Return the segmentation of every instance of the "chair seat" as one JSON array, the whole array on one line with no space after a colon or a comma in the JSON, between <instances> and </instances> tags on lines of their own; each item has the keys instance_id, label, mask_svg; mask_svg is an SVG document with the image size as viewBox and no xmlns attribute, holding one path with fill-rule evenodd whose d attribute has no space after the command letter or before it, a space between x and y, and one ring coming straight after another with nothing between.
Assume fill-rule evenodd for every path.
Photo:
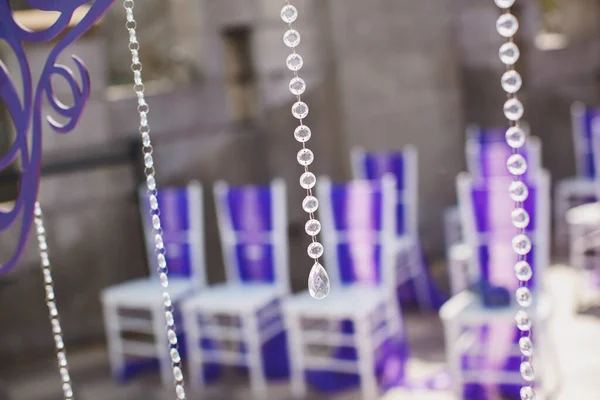
<instances>
[{"instance_id":1,"label":"chair seat","mask_svg":"<svg viewBox=\"0 0 600 400\"><path fill-rule=\"evenodd\" d=\"M249 312L256 312L263 308L280 297L281 290L274 285L266 284L218 284L203 289L199 292L185 301L182 308L185 312L193 312L194 310L217 313L239 314Z\"/></svg>"},{"instance_id":2,"label":"chair seat","mask_svg":"<svg viewBox=\"0 0 600 400\"><path fill-rule=\"evenodd\" d=\"M366 316L386 301L386 294L381 288L361 285L351 285L347 286L339 286L333 287L330 294L325 298L321 300L316 300L311 297L308 291L305 291L290 297L284 301L283 306L285 311L303 316L319 318L332 318L336 319L359 316Z\"/></svg>"},{"instance_id":3,"label":"chair seat","mask_svg":"<svg viewBox=\"0 0 600 400\"><path fill-rule=\"evenodd\" d=\"M567 222L571 225L584 226L592 226L592 227L600 225L600 202L596 202L577 206L572 208L567 212L566 217Z\"/></svg>"},{"instance_id":4,"label":"chair seat","mask_svg":"<svg viewBox=\"0 0 600 400\"><path fill-rule=\"evenodd\" d=\"M102 302L110 304L116 304L120 306L136 308L147 308L163 305L163 289L159 281L154 278L143 278L115 285L105 289L102 293ZM169 283L168 292L173 302L178 302L190 294L194 291L194 283L188 279L184 279L174 277L169 279Z\"/></svg>"}]
</instances>

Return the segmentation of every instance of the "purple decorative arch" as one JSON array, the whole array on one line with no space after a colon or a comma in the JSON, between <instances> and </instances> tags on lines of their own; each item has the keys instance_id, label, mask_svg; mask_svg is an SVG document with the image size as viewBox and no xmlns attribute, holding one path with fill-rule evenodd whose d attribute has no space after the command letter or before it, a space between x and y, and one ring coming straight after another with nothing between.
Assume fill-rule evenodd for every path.
<instances>
[{"instance_id":1,"label":"purple decorative arch","mask_svg":"<svg viewBox=\"0 0 600 400\"><path fill-rule=\"evenodd\" d=\"M46 59L37 86L33 85L30 67L24 49L24 42L38 43L49 42L67 29L74 12L78 7L91 2L87 0L26 0L31 7L43 11L58 11L58 18L49 28L39 31L32 31L22 26L15 20L8 0L0 0L0 40L6 41L16 56L20 71L23 88L21 97L5 65L0 61L0 98L5 103L16 130L16 137L9 150L0 157L0 171L4 170L19 157L22 165L21 179L18 197L12 210L6 211L0 210L0 231L4 231L14 224L21 215L18 245L6 263L0 265L0 274L5 273L15 266L26 244L32 223L34 206L38 194L42 153L42 123L48 123L56 133L68 133L75 127L82 113L90 94L90 81L88 72L81 59L73 55L72 58L77 67L81 83L77 81L72 71L63 65L57 64L57 59L61 52L89 29L108 9L114 0L94 0L85 16L58 40ZM50 78L55 74L61 76L70 86L74 104L70 106L64 105L54 96ZM66 123L60 124L48 116L43 119L42 104L44 97L58 114L67 119Z\"/></svg>"}]
</instances>

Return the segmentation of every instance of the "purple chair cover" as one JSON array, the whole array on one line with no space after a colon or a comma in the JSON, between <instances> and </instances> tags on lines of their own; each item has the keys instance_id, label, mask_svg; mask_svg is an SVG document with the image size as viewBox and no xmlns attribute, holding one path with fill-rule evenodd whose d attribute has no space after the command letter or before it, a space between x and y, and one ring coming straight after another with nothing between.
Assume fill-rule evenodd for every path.
<instances>
[{"instance_id":1,"label":"purple chair cover","mask_svg":"<svg viewBox=\"0 0 600 400\"><path fill-rule=\"evenodd\" d=\"M345 234L349 240L328 251L337 251L338 265L328 267L338 269L341 284L350 284L360 282L365 284L382 285L381 266L381 245L378 241L382 228L382 220L391 216L383 215L381 181L362 181L353 183L331 186L330 196L321 196L321 202L332 201L327 207L333 209L334 229ZM406 359L408 355L406 337L397 337L385 342L376 352L375 357L376 363L374 367L379 378L381 388L385 389L402 384L404 380ZM310 384L319 390L326 392L336 392L357 386L359 382L359 375L318 370L307 371L307 379ZM333 350L333 357L337 359L356 360L356 352L354 348L340 347ZM354 331L353 321L345 320L340 325L340 329L347 334Z\"/></svg>"},{"instance_id":2,"label":"purple chair cover","mask_svg":"<svg viewBox=\"0 0 600 400\"><path fill-rule=\"evenodd\" d=\"M403 201L402 194L407 188L408 174L411 173L406 166L406 155L402 152L391 152L374 152L364 153L360 167L362 171L362 178L370 180L378 180L387 174L391 174L396 178L397 186L399 192L398 201L396 212L397 226L397 233L399 237L408 232L408 227L406 226L405 205ZM447 295L442 293L437 284L429 272L429 264L423 251L421 249L421 255L425 271L428 276L429 299L429 303L435 308L439 308L448 299ZM402 285L398 290L399 299L405 306L410 305L414 306L418 304L418 299L414 282L410 281Z\"/></svg>"},{"instance_id":3,"label":"purple chair cover","mask_svg":"<svg viewBox=\"0 0 600 400\"><path fill-rule=\"evenodd\" d=\"M471 187L472 211L476 226L477 233L482 239L478 250L480 273L480 279L492 286L506 288L512 294L518 286L518 282L514 277L513 266L518 259L512 250L511 241L516 232L509 216L515 204L505 192L511 180L496 179L486 182L479 182ZM479 345L485 349L485 354L477 357L464 354L462 367L467 370L488 371L500 370L509 371L518 371L521 358L508 355L517 348L520 332L512 322L500 321L479 327ZM464 399L480 400L504 398L519 399L519 385L495 385L469 384L464 386ZM530 214L530 222L526 230L530 233L537 229L536 206L538 191L534 184L529 184L529 195L523 206ZM532 250L526 257L535 272L530 284L533 289L536 285L535 251L541 246L533 241ZM529 234L532 239L536 236Z\"/></svg>"},{"instance_id":4,"label":"purple chair cover","mask_svg":"<svg viewBox=\"0 0 600 400\"><path fill-rule=\"evenodd\" d=\"M276 206L284 206L275 204L271 185L249 186L229 187L224 197L219 200L229 217L237 243L233 251L237 265L240 281L247 283L275 283L276 275L276 268L275 247L270 242L270 234L274 229L273 213ZM286 334L283 332L264 344L262 349L265 375L270 379L280 379L289 377L289 369ZM241 350L245 352L245 346L242 345ZM246 367L240 369L246 371Z\"/></svg>"},{"instance_id":5,"label":"purple chair cover","mask_svg":"<svg viewBox=\"0 0 600 400\"><path fill-rule=\"evenodd\" d=\"M600 108L587 107L583 106L580 113L574 113L573 118L573 123L577 125L574 130L574 134L580 136L575 138L575 141L582 147L574 149L579 153L577 157L582 157L580 171L584 177L592 179L596 177L596 171L594 159L594 155L592 149L592 133L593 129L592 122L596 117L600 117Z\"/></svg>"}]
</instances>

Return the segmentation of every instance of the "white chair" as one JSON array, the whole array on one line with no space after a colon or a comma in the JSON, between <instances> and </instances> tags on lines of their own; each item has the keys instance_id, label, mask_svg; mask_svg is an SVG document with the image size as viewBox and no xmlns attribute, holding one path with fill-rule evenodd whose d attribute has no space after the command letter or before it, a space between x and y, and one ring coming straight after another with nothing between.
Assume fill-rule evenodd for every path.
<instances>
[{"instance_id":1,"label":"white chair","mask_svg":"<svg viewBox=\"0 0 600 400\"><path fill-rule=\"evenodd\" d=\"M311 298L307 291L295 295L285 300L283 304L288 335L292 396L303 399L306 393L305 371L329 371L359 375L363 398L369 400L378 399L378 386L375 368L377 351L387 340L404 337L403 325L396 295L397 284L395 264L396 210L396 191L395 180L389 175L378 181L356 181L341 185L332 185L328 179L320 179L317 188L320 204L319 212L322 223L322 238L325 250L324 255L331 282L331 292L327 298L318 301ZM333 354L312 352L314 346L356 348L357 359L337 359ZM342 321L352 321L353 333L345 332L339 328ZM326 328L318 327L324 323Z\"/></svg>"},{"instance_id":2,"label":"white chair","mask_svg":"<svg viewBox=\"0 0 600 400\"><path fill-rule=\"evenodd\" d=\"M226 269L226 283L212 285L185 301L182 307L188 352L191 384L201 389L204 385L204 364L221 364L248 367L252 392L256 399L267 399L267 383L264 369L265 363L262 352L263 345L284 332L284 324L280 311L279 300L289 292L288 273L289 263L287 229L286 191L284 180L276 179L270 185L230 187L223 182L218 182L214 188L221 243ZM204 345L207 341L213 344L209 347Z\"/></svg>"},{"instance_id":3,"label":"white chair","mask_svg":"<svg viewBox=\"0 0 600 400\"><path fill-rule=\"evenodd\" d=\"M417 300L422 307L433 308L431 293L430 281L424 264L420 238L418 231L418 156L415 146L405 146L402 151L394 152L367 152L361 148L353 148L351 153L353 170L353 176L357 179L377 180L390 173L396 179L397 189L396 231L397 265L398 271L397 276L400 284L413 281Z\"/></svg>"},{"instance_id":4,"label":"white chair","mask_svg":"<svg viewBox=\"0 0 600 400\"><path fill-rule=\"evenodd\" d=\"M462 398L463 385L476 383L490 385L519 384L523 382L518 370L505 370L504 366L510 356L519 356L519 350L514 341L516 328L514 319L518 308L513 299L510 307L495 309L485 307L481 298L473 292L464 291L453 296L439 311L444 326L448 364L453 378L454 390L458 398ZM503 287L510 291L512 300L514 291L518 285L513 266L518 261L510 243L516 231L511 222L510 213L515 205L506 192L511 179L501 178L490 178L486 181L475 182L468 174L460 174L457 179L457 189L466 242L472 250L468 271L469 287L483 281L489 285ZM546 299L539 299L543 294L544 270L549 266L549 226L550 220L549 197L549 174L542 170L535 176L529 176L529 196L524 205L531 215L531 222L527 229L532 242L532 251L526 256L534 271L532 286L535 298L540 300L529 309L535 321L536 348L542 348L536 352L537 377L543 377L542 382L546 385L558 382L557 359L548 325L551 308ZM474 369L464 368L464 361L485 358L485 368L479 365ZM483 343L480 329L489 325L493 336Z\"/></svg>"},{"instance_id":5,"label":"white chair","mask_svg":"<svg viewBox=\"0 0 600 400\"><path fill-rule=\"evenodd\" d=\"M145 184L139 193L146 246L150 269L150 276L110 287L104 290L101 295L104 313L109 359L113 375L123 379L142 367L158 359L162 380L165 385L172 384L171 356L167 339L165 316L161 283L156 273L157 261L155 252ZM158 196L169 276L169 292L176 314L182 300L205 285L205 261L202 187L199 183L192 183L182 188L162 188Z\"/></svg>"},{"instance_id":6,"label":"white chair","mask_svg":"<svg viewBox=\"0 0 600 400\"><path fill-rule=\"evenodd\" d=\"M595 117L600 116L600 108L594 108L586 107L582 102L576 102L571 107L571 117L576 166L576 176L560 180L555 184L554 205L555 235L556 245L565 248L569 233L566 214L569 209L581 205L597 201L598 195L595 184L596 171L592 146L592 121Z\"/></svg>"}]
</instances>

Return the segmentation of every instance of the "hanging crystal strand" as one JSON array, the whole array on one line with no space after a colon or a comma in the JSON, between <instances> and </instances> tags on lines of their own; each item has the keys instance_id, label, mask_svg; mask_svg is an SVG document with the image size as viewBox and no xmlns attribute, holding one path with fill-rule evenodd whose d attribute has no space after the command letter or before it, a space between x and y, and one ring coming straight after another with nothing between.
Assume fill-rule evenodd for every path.
<instances>
[{"instance_id":1,"label":"hanging crystal strand","mask_svg":"<svg viewBox=\"0 0 600 400\"><path fill-rule=\"evenodd\" d=\"M54 285L49 257L42 211L39 202L36 202L34 208L34 218L41 260L41 268L43 273L46 296L45 300L48 308L50 321L54 338L56 355L60 374L63 383L62 387L65 400L72 400L74 398L66 352L59 314L55 300Z\"/></svg>"},{"instance_id":2,"label":"hanging crystal strand","mask_svg":"<svg viewBox=\"0 0 600 400\"><path fill-rule=\"evenodd\" d=\"M528 167L525 159L520 153L520 149L525 145L526 135L519 123L525 110L517 95L522 85L521 75L515 70L515 65L520 55L518 47L514 42L514 37L519 27L517 18L510 11L516 0L494 0L497 6L503 9L503 13L497 20L496 27L499 34L507 40L499 49L500 60L506 65L506 70L501 79L501 86L507 94L507 99L504 105L504 114L510 122L510 127L506 133L506 141L513 150L507 161L507 168L514 178L509 188L510 197L515 203L511 218L517 232L512 241L512 246L517 256L517 262L515 266L515 272L520 284L516 292L516 300L521 308L515 318L517 326L521 333L519 344L521 356L520 372L526 383L521 389L520 396L522 400L535 400L536 395L533 386L535 375L532 363L533 356L532 331L532 324L527 310L532 304L532 295L528 285L532 275L532 269L526 258L532 247L531 241L525 230L529 223L530 218L524 207L524 202L528 196L528 189L522 178Z\"/></svg>"},{"instance_id":3,"label":"hanging crystal strand","mask_svg":"<svg viewBox=\"0 0 600 400\"><path fill-rule=\"evenodd\" d=\"M304 167L304 172L300 178L300 186L308 191L302 204L303 208L309 215L309 219L305 226L305 230L312 240L307 250L309 257L315 260L308 279L308 289L312 297L316 299L323 299L328 295L330 288L330 281L326 271L319 261L324 251L323 245L317 240L317 236L321 229L321 222L314 217L319 205L317 198L313 194L312 190L316 183L316 176L309 171L309 166L314 160L314 153L305 146L311 136L311 129L302 122L309 112L309 107L300 99L306 88L306 82L298 75L304 63L302 56L295 51L301 40L299 32L293 29L293 24L298 18L298 10L286 0L286 4L281 11L281 19L288 24L288 28L283 37L284 44L292 50L292 54L287 57L286 62L287 67L293 72L293 78L289 84L289 91L296 96L296 101L293 105L291 110L294 117L299 120L299 125L294 132L295 139L302 144L302 148L297 155L297 162Z\"/></svg>"},{"instance_id":4,"label":"hanging crystal strand","mask_svg":"<svg viewBox=\"0 0 600 400\"><path fill-rule=\"evenodd\" d=\"M134 90L137 96L140 121L139 131L142 138L146 183L152 221L153 233L155 240L155 250L158 267L157 271L163 290L163 302L166 325L166 329L173 374L176 399L181 400L186 399L181 360L178 348L178 341L174 317L174 308L168 290L169 285L168 273L158 200L158 195L153 157L153 149L150 137L150 129L148 123L149 106L146 101L144 92L145 88L142 79L142 66L139 56L140 45L137 39L136 30L137 25L134 16L134 0L125 0L123 4L126 11L126 27L129 33L129 47L132 57L131 69L134 77Z\"/></svg>"}]
</instances>

